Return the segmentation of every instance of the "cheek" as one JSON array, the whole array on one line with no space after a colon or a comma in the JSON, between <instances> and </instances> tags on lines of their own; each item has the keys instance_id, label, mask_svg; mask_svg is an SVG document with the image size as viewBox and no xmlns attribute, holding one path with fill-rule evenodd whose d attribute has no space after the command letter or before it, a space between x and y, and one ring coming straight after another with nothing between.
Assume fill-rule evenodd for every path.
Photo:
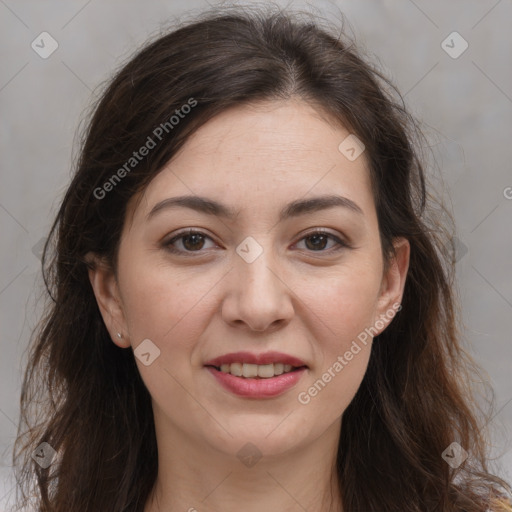
<instances>
[{"instance_id":1,"label":"cheek","mask_svg":"<svg viewBox=\"0 0 512 512\"><path fill-rule=\"evenodd\" d=\"M314 339L312 346L315 364L309 377L299 391L298 402L306 407L306 414L322 414L325 421L333 421L342 414L355 395L364 377L371 351L372 338L366 330L373 325L376 303L380 286L380 276L377 268L354 264L346 267L325 279L319 279L313 285L311 279L304 280L304 286L301 298L309 311L308 316L311 322L308 328L313 333Z\"/></svg>"},{"instance_id":2,"label":"cheek","mask_svg":"<svg viewBox=\"0 0 512 512\"><path fill-rule=\"evenodd\" d=\"M178 271L153 265L142 269L135 266L127 265L124 270L125 274L123 301L125 308L125 314L129 329L135 343L138 339L153 338L157 344L166 342L179 334L180 341L185 333L187 338L193 337L195 331L201 331L200 320L205 315L203 302L206 294L215 285L215 280L208 277L208 273L202 274Z\"/></svg>"},{"instance_id":3,"label":"cheek","mask_svg":"<svg viewBox=\"0 0 512 512\"><path fill-rule=\"evenodd\" d=\"M324 422L329 424L341 416L354 397L365 375L371 351L372 337L364 330L372 325L375 303L378 289L374 279L348 277L330 280L328 285L321 288L305 297L305 303L312 313L310 329L314 336L313 351L315 364L309 376L298 391L297 400L307 417L321 416Z\"/></svg>"},{"instance_id":4,"label":"cheek","mask_svg":"<svg viewBox=\"0 0 512 512\"><path fill-rule=\"evenodd\" d=\"M143 340L149 339L160 350L158 355L147 367L136 357L136 362L143 381L157 404L167 404L171 398L176 410L186 410L194 407L193 400L185 393L181 384L192 381L194 369L191 365L195 347L211 316L210 306L207 294L217 280L209 278L207 273L180 272L155 265L144 267L135 265L136 257L124 266L123 301L132 346L134 350Z\"/></svg>"},{"instance_id":5,"label":"cheek","mask_svg":"<svg viewBox=\"0 0 512 512\"><path fill-rule=\"evenodd\" d=\"M323 336L317 336L319 340L326 340L326 347L330 353L333 350L342 350L345 346L349 346L352 339L373 323L380 285L379 275L374 268L350 268L346 268L321 279L316 280L310 279L304 280L300 298L310 312L309 316L312 322L310 328L323 331Z\"/></svg>"}]
</instances>

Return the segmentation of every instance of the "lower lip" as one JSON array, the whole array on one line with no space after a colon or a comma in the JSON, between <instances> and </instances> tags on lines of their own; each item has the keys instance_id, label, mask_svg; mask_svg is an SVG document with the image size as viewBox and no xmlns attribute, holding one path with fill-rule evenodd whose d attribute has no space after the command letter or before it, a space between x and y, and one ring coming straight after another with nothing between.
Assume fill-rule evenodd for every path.
<instances>
[{"instance_id":1,"label":"lower lip","mask_svg":"<svg viewBox=\"0 0 512 512\"><path fill-rule=\"evenodd\" d=\"M239 396L254 398L266 398L278 396L296 385L306 368L301 368L297 370L283 374L270 378L263 378L259 379L238 377L231 374L220 371L212 367L206 367L210 372L224 388Z\"/></svg>"}]
</instances>

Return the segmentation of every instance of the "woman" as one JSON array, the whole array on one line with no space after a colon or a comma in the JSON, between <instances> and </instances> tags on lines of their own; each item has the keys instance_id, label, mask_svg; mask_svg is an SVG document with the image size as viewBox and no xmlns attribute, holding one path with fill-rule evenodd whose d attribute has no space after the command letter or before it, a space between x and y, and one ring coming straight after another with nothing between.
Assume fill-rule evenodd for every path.
<instances>
[{"instance_id":1,"label":"woman","mask_svg":"<svg viewBox=\"0 0 512 512\"><path fill-rule=\"evenodd\" d=\"M453 290L453 269L448 230L437 226L419 151L420 131L389 82L359 57L355 47L318 23L292 14L237 10L210 12L147 45L119 71L98 102L86 133L77 169L52 228L53 256L43 264L52 302L35 338L22 392L22 425L16 447L20 484L28 497L34 473L36 510L62 512L284 510L337 511L459 511L512 510L506 499L511 487L487 470L483 416L477 410L468 385L473 363L460 346Z\"/></svg>"}]
</instances>

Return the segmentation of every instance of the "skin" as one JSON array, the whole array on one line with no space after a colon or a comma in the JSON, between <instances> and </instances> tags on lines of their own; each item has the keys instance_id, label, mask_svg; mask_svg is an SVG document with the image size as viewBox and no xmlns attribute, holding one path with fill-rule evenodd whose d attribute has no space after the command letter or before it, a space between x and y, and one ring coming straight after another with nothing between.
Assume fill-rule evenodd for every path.
<instances>
[{"instance_id":1,"label":"skin","mask_svg":"<svg viewBox=\"0 0 512 512\"><path fill-rule=\"evenodd\" d=\"M201 127L139 197L131 199L120 243L117 273L99 261L90 278L103 318L115 344L135 349L146 338L160 349L160 355L147 367L136 357L139 371L152 397L159 456L158 481L144 511L221 511L250 510L315 511L342 510L334 468L343 412L352 400L366 372L372 339L344 367L306 406L298 401L298 393L306 391L348 350L358 335L384 317L383 331L391 320L388 310L401 301L409 262L410 246L406 239L395 239L396 257L385 274L377 220L365 154L350 162L337 148L350 132L333 124L306 102L291 100L230 108ZM301 358L308 366L296 387L273 399L241 398L222 388L203 365L210 358L236 351L265 352L273 349ZM232 221L185 208L163 209L148 220L147 216L156 204L167 198L189 194L205 196L235 209L239 213ZM334 193L354 201L363 211L362 215L341 206L310 213L278 222L278 213L288 202ZM236 253L237 247L248 236L254 237L264 252L250 264ZM235 454L248 442L256 446L263 457L252 467L245 466ZM183 253L173 254L164 245L183 228L194 228L206 234L206 238L176 240L172 246ZM316 241L309 236L321 227L353 246L336 251L335 238Z\"/></svg>"}]
</instances>

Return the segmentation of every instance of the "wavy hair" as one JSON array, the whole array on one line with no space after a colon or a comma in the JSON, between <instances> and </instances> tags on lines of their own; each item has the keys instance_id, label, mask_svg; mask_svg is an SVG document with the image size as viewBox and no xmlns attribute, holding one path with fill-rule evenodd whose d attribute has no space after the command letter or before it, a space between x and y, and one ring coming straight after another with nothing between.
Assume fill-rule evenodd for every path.
<instances>
[{"instance_id":1,"label":"wavy hair","mask_svg":"<svg viewBox=\"0 0 512 512\"><path fill-rule=\"evenodd\" d=\"M294 97L309 103L358 137L365 144L385 264L393 257L393 237L405 237L410 241L411 253L401 312L375 340L363 382L344 414L336 467L345 512L391 512L512 510L505 504L511 490L507 483L488 471L485 423L489 418L477 404L470 377L479 370L462 343L454 281L455 262L451 214L433 195L427 181L424 136L397 89L379 68L365 59L352 40L337 27L305 13L244 7L206 11L150 41L117 70L96 101L80 141L80 153L44 250L43 271L48 297L45 313L32 337L22 389L20 425L13 455L22 505L33 499L39 512L141 512L155 483L157 472L157 450L151 398L137 370L132 350L123 350L112 343L97 306L88 275L87 252L97 253L116 268L117 252L129 199L146 187L196 129L229 107L264 100L283 101ZM112 179L155 130L192 99L198 103L173 127L167 129L154 149L113 184ZM460 467L452 469L440 455L455 440L470 454ZM52 464L45 469L33 461L30 454L44 441L58 453ZM101 198L110 179L107 196Z\"/></svg>"}]
</instances>

